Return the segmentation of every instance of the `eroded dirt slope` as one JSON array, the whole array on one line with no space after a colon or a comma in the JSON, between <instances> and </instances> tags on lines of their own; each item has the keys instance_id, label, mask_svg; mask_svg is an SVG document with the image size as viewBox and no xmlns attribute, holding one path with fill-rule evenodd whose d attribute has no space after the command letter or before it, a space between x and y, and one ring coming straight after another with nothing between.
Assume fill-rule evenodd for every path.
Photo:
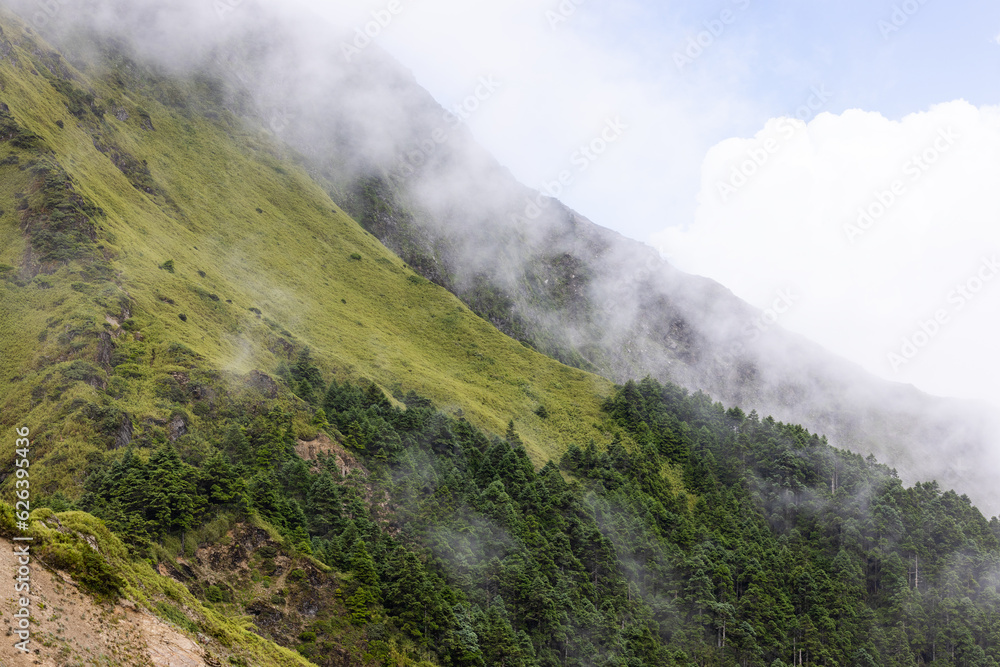
<instances>
[{"instance_id":1,"label":"eroded dirt slope","mask_svg":"<svg viewBox=\"0 0 1000 667\"><path fill-rule=\"evenodd\" d=\"M19 594L14 591L14 579L19 565L12 541L0 538L0 581L4 582L0 598L0 625L3 629L3 639L0 643L0 666L41 665L50 667L69 665L195 667L212 666L221 664L210 656L197 638L191 638L127 600L116 604L99 605L79 589L67 575L49 570L36 560L31 566L31 588L32 634L29 654L25 654L13 646L19 641L12 629Z\"/></svg>"}]
</instances>

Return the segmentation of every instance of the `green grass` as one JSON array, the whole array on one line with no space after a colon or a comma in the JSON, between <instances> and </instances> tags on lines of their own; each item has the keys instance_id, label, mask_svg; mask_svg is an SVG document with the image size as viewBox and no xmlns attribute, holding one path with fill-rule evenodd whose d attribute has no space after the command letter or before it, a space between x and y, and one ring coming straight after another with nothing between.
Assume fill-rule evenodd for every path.
<instances>
[{"instance_id":1,"label":"green grass","mask_svg":"<svg viewBox=\"0 0 1000 667\"><path fill-rule=\"evenodd\" d=\"M614 389L608 380L560 364L501 334L445 290L417 275L346 214L270 135L220 110L209 119L176 102L199 99L200 87L188 81L163 82L96 67L76 72L72 87L54 84L44 65L46 46L33 43L20 24L0 10L0 24L17 57L0 59L0 97L22 128L41 137L31 149L0 143L0 427L31 427L31 479L33 494L78 497L91 462L108 455L115 427L126 414L136 423L168 419L179 407L169 395L172 372L234 394L243 391L238 376L257 369L277 378L278 368L306 345L327 379L378 383L388 394L416 390L450 415L460 414L487 431L502 435L511 419L536 464L559 457L570 444L607 443L612 435L599 405ZM101 560L121 578L120 592L186 631L210 634L250 664L309 664L299 656L249 632L245 619L231 619L198 601L183 586L128 558L124 545L99 521L78 511L56 515L45 509L34 512L33 529L41 552L105 596L109 578L87 547L85 535L98 543ZM99 210L97 239L78 258L34 274L18 205L38 206L45 196L28 166L42 155L68 174L74 192ZM97 105L125 108L129 120L94 115L80 100L83 90L94 91ZM95 144L128 156L121 164L142 165L140 174L125 174ZM223 539L230 517L199 528L199 539ZM316 434L300 403L293 421L299 438ZM193 431L212 434L211 414L188 414ZM0 465L13 466L14 437L0 438ZM101 336L113 339L114 370L100 362ZM166 542L158 551L173 557L181 546ZM118 76L130 82L128 91L112 83ZM150 185L151 195L133 184Z\"/></svg>"},{"instance_id":2,"label":"green grass","mask_svg":"<svg viewBox=\"0 0 1000 667\"><path fill-rule=\"evenodd\" d=\"M202 366L239 373L257 369L272 374L282 360L277 339L310 346L328 378L364 379L426 395L451 414L461 410L474 424L500 434L511 417L536 463L558 456L571 442L607 441L598 405L612 388L608 381L555 362L502 335L446 291L418 277L342 211L268 135L224 114L212 121L80 74L102 104L112 98L131 113L128 121L90 119L105 141L147 163L152 178L166 196L150 196L136 189L107 156L95 149L89 129L69 113L62 96L43 76L32 76L23 65L35 57L18 47L19 69L4 59L0 71L6 87L3 96L17 121L43 138L82 195L105 211L98 240L108 254L117 285L80 280L80 265L71 264L48 278L51 288L0 281L4 316L0 325L0 397L5 423L18 422L50 434L53 442L71 443L76 430L48 400L34 406L29 396L66 348L57 336L73 320L87 332L88 347L73 352L87 359L96 355L96 331L116 331L107 317L119 317L121 299L132 300L134 325L145 338L140 344L125 333L115 344L138 360L125 369L127 388L119 406L135 416L163 414L150 390L153 378L177 367L164 352L171 343L181 343L202 357ZM13 211L13 193L27 184L17 165L0 166L2 263L18 267L25 247ZM151 116L155 131L140 128L142 109ZM97 400L100 391L77 388L85 400ZM550 415L544 420L533 412L541 402ZM194 94L193 84L180 83L183 93ZM3 30L14 35L18 29L8 21ZM8 443L3 443L0 456L10 456ZM159 268L172 259L174 272ZM0 157L12 148L0 143Z\"/></svg>"},{"instance_id":3,"label":"green grass","mask_svg":"<svg viewBox=\"0 0 1000 667\"><path fill-rule=\"evenodd\" d=\"M249 629L246 619L228 617L203 604L180 583L160 575L145 561L136 562L129 559L124 545L98 519L81 512L54 513L46 508L33 512L29 534L35 539L31 549L40 561L66 569L91 592L93 586L105 586L98 578L118 580L121 595L141 605L191 636L202 633L216 639L230 655L241 657L253 664L308 665L312 664L296 653L262 638ZM8 505L0 505L0 531L9 535L11 510Z\"/></svg>"}]
</instances>

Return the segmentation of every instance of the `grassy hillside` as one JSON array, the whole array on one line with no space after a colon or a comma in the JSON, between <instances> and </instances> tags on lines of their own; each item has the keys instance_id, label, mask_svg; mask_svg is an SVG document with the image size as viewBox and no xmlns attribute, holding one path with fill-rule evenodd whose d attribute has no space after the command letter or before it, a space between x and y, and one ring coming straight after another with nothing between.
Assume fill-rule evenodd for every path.
<instances>
[{"instance_id":1,"label":"grassy hillside","mask_svg":"<svg viewBox=\"0 0 1000 667\"><path fill-rule=\"evenodd\" d=\"M47 442L45 454L79 471L87 450L108 447L67 415L82 403L112 402L136 423L145 418L166 419L170 410L154 389L167 373L184 369L177 350L203 368L238 373L258 369L270 374L307 346L327 377L372 381L398 396L411 389L496 434L513 418L536 464L557 456L572 442L607 441L600 427L599 402L612 388L606 380L560 365L501 334L448 293L416 275L345 214L265 132L248 127L222 106L214 106L211 81L163 78L110 51L99 65L72 66L6 16L2 23L6 56L0 61L1 99L10 108L7 124L25 136L0 142L0 261L6 268L0 291L4 317L0 329L0 398L4 424L26 423ZM54 206L69 191L78 203ZM45 252L53 237L62 254ZM69 225L75 211L84 217ZM535 415L542 405L549 417Z\"/></svg>"},{"instance_id":2,"label":"grassy hillside","mask_svg":"<svg viewBox=\"0 0 1000 667\"><path fill-rule=\"evenodd\" d=\"M98 39L79 39L72 65L10 18L1 18L0 45L0 425L30 427L30 527L17 527L10 505L0 502L0 542L31 534L36 663L145 664L181 647L187 664L443 667L647 667L830 665L1000 665L1000 521L987 521L968 498L929 483L905 489L894 471L869 457L834 449L821 436L648 378L616 387L601 378L568 368L503 335L447 292L418 275L344 214L297 157L251 122L238 92L203 74L154 71ZM577 291L580 267L565 257L550 276L560 301ZM15 440L0 439L0 496L14 496ZM510 299L483 283L479 303L485 316L503 321ZM670 315L654 294L647 309Z\"/></svg>"},{"instance_id":3,"label":"grassy hillside","mask_svg":"<svg viewBox=\"0 0 1000 667\"><path fill-rule=\"evenodd\" d=\"M356 435L343 423L345 436L313 415L318 404L295 381L297 369L306 368L323 391L331 379L382 391L399 405L431 402L448 415L499 436L513 419L525 450L538 467L574 445L612 440L600 403L614 390L610 382L558 363L503 335L445 290L417 275L339 208L286 148L218 103L214 83L198 76L180 77L153 72L109 49L85 62L70 63L11 16L0 15L0 425L32 429L32 505L94 511L128 543L124 547L93 516L36 510L33 519L44 563L71 574L85 591L110 601L122 594L172 624L236 664L306 664L277 645L296 647L318 664L378 664L387 656L406 666L429 658L428 649L395 631L371 649L374 635L345 611L353 579L311 558L299 510L266 516L289 540L266 526L245 534L248 507L262 507L258 493L276 473L265 461L249 485L249 500L224 502L226 520L199 511L193 524L147 535L141 521L113 503L95 502L93 480L126 460L152 461L172 447L199 467L240 421L266 415L244 428L256 449L274 423L276 461L285 461L296 438L349 446ZM0 467L8 495L13 487L14 441L6 438L0 444ZM213 547L240 566L192 570L189 566ZM96 560L72 530L98 536ZM148 488L170 490L160 472L152 471ZM360 483L354 497L373 505L372 489ZM285 577L292 572L307 572L309 585ZM54 532L59 521L76 529Z\"/></svg>"}]
</instances>

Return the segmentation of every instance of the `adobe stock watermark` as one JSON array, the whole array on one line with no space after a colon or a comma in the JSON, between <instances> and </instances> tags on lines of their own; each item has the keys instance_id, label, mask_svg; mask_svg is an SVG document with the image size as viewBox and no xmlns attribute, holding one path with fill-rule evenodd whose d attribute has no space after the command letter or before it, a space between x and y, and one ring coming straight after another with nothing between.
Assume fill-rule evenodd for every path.
<instances>
[{"instance_id":1,"label":"adobe stock watermark","mask_svg":"<svg viewBox=\"0 0 1000 667\"><path fill-rule=\"evenodd\" d=\"M760 315L742 328L740 335L728 348L721 358L722 362L727 365L734 365L737 361L738 355L742 353L748 344L753 342L777 324L783 316L790 312L800 300L792 288L785 288L778 291L770 306L762 311Z\"/></svg>"},{"instance_id":2,"label":"adobe stock watermark","mask_svg":"<svg viewBox=\"0 0 1000 667\"><path fill-rule=\"evenodd\" d=\"M480 78L473 93L465 98L458 104L452 106L445 115L444 119L450 125L455 126L468 119L481 108L482 104L491 98L501 88L502 84L492 76L485 76Z\"/></svg>"},{"instance_id":3,"label":"adobe stock watermark","mask_svg":"<svg viewBox=\"0 0 1000 667\"><path fill-rule=\"evenodd\" d=\"M975 273L964 281L956 285L946 298L948 305L936 309L931 317L918 323L913 333L903 338L898 348L887 353L887 360L893 371L898 373L901 367L910 363L930 344L953 319L956 314L964 310L992 281L1000 272L1000 262L995 254L990 257L984 257Z\"/></svg>"},{"instance_id":4,"label":"adobe stock watermark","mask_svg":"<svg viewBox=\"0 0 1000 667\"><path fill-rule=\"evenodd\" d=\"M740 14L732 9L727 7L721 11L717 17L702 22L704 29L689 38L684 50L674 51L673 59L678 71L683 72L684 68L699 58L721 38L728 28L736 22ZM732 3L740 13L746 11L750 6L752 0L732 0Z\"/></svg>"},{"instance_id":5,"label":"adobe stock watermark","mask_svg":"<svg viewBox=\"0 0 1000 667\"><path fill-rule=\"evenodd\" d=\"M63 7L70 4L70 0L46 0L38 4L38 10L31 15L31 23L37 29L42 29L58 15Z\"/></svg>"},{"instance_id":6,"label":"adobe stock watermark","mask_svg":"<svg viewBox=\"0 0 1000 667\"><path fill-rule=\"evenodd\" d=\"M30 543L34 539L26 534L29 527L31 497L30 470L30 457L31 447L30 430L27 426L15 429L17 437L15 441L15 495L17 499L15 506L15 527L22 533L12 538L15 543L13 551L17 558L14 591L21 596L14 598L18 610L13 615L13 626L8 634L15 634L20 641L14 644L15 648L25 654L30 653L31 631L32 618L31 613L31 562Z\"/></svg>"},{"instance_id":7,"label":"adobe stock watermark","mask_svg":"<svg viewBox=\"0 0 1000 667\"><path fill-rule=\"evenodd\" d=\"M791 117L781 117L777 125L780 136L776 138L768 138L748 149L744 157L731 171L728 179L716 181L716 189L723 204L728 203L729 199L750 182L779 153L804 125L796 124ZM794 113L795 118L806 124L819 113L834 96L826 87L825 83L811 88L809 97Z\"/></svg>"},{"instance_id":8,"label":"adobe stock watermark","mask_svg":"<svg viewBox=\"0 0 1000 667\"><path fill-rule=\"evenodd\" d=\"M893 5L892 12L888 20L884 19L879 20L877 26L884 39L888 40L890 36L900 30L927 4L929 0L904 0L902 3Z\"/></svg>"},{"instance_id":9,"label":"adobe stock watermark","mask_svg":"<svg viewBox=\"0 0 1000 667\"><path fill-rule=\"evenodd\" d=\"M556 30L560 25L568 21L576 12L578 8L586 2L586 0L562 0L555 10L547 10L545 16L552 30Z\"/></svg>"},{"instance_id":10,"label":"adobe stock watermark","mask_svg":"<svg viewBox=\"0 0 1000 667\"><path fill-rule=\"evenodd\" d=\"M951 150L960 138L959 134L951 127L939 130L932 144L922 151L912 155L901 167L901 176L890 183L887 188L875 191L869 204L857 208L857 217L854 223L844 224L844 232L851 245L875 226L908 192L908 187L918 182L941 158Z\"/></svg>"},{"instance_id":11,"label":"adobe stock watermark","mask_svg":"<svg viewBox=\"0 0 1000 667\"><path fill-rule=\"evenodd\" d=\"M355 34L352 42L342 42L341 49L346 61L349 63L371 45L376 38L384 31L403 10L402 0L390 0L385 8L371 12L372 20L367 22L364 26L355 28Z\"/></svg>"},{"instance_id":12,"label":"adobe stock watermark","mask_svg":"<svg viewBox=\"0 0 1000 667\"><path fill-rule=\"evenodd\" d=\"M539 218L545 208L551 205L552 200L556 199L574 184L577 175L585 172L618 141L629 127L619 116L615 118L607 120L603 128L593 139L579 147L570 158L570 163L575 169L565 169L559 172L553 180L544 182L535 198L529 197L521 215L513 214L512 219L516 224Z\"/></svg>"},{"instance_id":13,"label":"adobe stock watermark","mask_svg":"<svg viewBox=\"0 0 1000 667\"><path fill-rule=\"evenodd\" d=\"M421 167L425 165L440 146L449 141L453 131L479 111L484 103L495 95L503 84L491 75L481 77L471 94L445 112L443 117L444 125L437 127L424 139L413 144L397 158L391 173L398 180L409 178Z\"/></svg>"},{"instance_id":14,"label":"adobe stock watermark","mask_svg":"<svg viewBox=\"0 0 1000 667\"><path fill-rule=\"evenodd\" d=\"M272 109L268 114L268 126L274 134L281 134L284 130L288 128L295 116L290 113L286 106L280 109Z\"/></svg>"}]
</instances>

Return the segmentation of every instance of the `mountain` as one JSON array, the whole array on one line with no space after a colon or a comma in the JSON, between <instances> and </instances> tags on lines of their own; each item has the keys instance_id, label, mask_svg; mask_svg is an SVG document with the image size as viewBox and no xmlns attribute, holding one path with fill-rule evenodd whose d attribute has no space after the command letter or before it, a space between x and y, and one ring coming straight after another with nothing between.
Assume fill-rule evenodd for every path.
<instances>
[{"instance_id":1,"label":"mountain","mask_svg":"<svg viewBox=\"0 0 1000 667\"><path fill-rule=\"evenodd\" d=\"M0 418L7 435L0 444L0 538L11 551L32 538L29 604L8 595L0 605L11 620L29 608L30 657L0 645L2 664L379 665L677 665L995 665L1000 659L1000 520L986 519L967 496L927 481L911 486L874 457L836 447L818 430L776 420L753 407L770 401L819 414L860 439L926 457L923 441L892 429L933 427L952 438L949 405L872 380L774 327L751 341L742 328L759 315L714 282L678 273L655 254L550 201L537 220L511 215L514 200L538 195L515 183L396 63L372 46L348 63L324 35L245 2L201 8L214 23L201 23L172 5L86 3L26 14L44 36L6 9L0 12ZM742 407L684 388L701 384ZM959 447L942 443L953 466Z\"/></svg>"},{"instance_id":2,"label":"mountain","mask_svg":"<svg viewBox=\"0 0 1000 667\"><path fill-rule=\"evenodd\" d=\"M803 425L828 436L834 445L881 458L909 481L937 479L950 486L960 486L992 513L1000 510L992 479L1000 463L994 453L1000 427L988 405L929 396L909 386L884 381L773 322L781 316L755 309L712 280L679 272L649 247L593 223L547 195L522 185L477 143L459 119L436 103L407 70L373 45L347 59L342 52L343 41L299 23L275 23L248 38L241 31L204 62L229 86L228 103L258 118L301 155L313 178L361 225L426 278L452 291L471 309L505 333L562 362L619 382L648 375L710 394L718 400ZM795 294L776 294L777 310L795 308Z\"/></svg>"}]
</instances>

